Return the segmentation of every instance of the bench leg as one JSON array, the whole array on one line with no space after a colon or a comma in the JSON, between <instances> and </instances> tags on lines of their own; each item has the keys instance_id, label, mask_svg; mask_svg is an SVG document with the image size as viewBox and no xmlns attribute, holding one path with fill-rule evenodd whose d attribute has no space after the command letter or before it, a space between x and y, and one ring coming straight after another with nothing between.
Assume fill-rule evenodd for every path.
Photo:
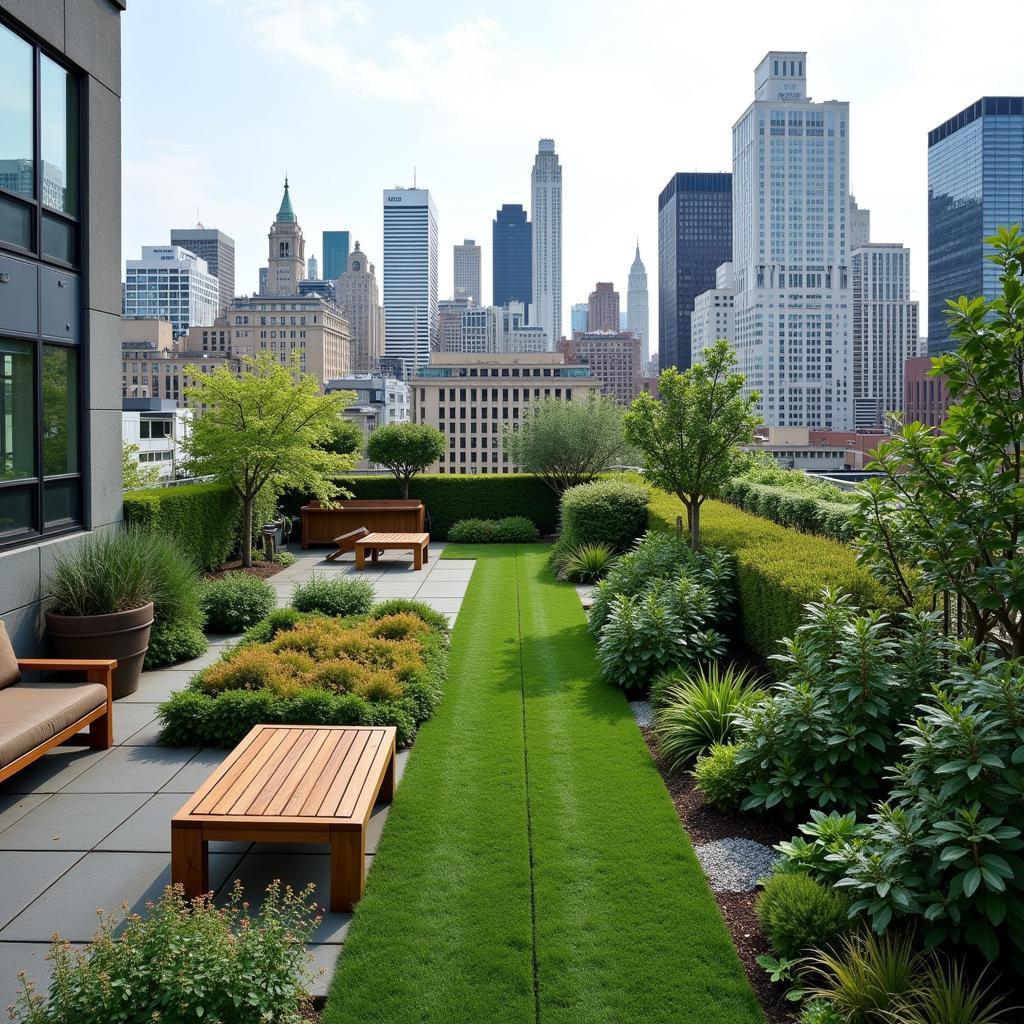
<instances>
[{"instance_id":1,"label":"bench leg","mask_svg":"<svg viewBox=\"0 0 1024 1024\"><path fill-rule=\"evenodd\" d=\"M394 798L396 783L396 760L393 750L384 774L377 798L378 802L391 802Z\"/></svg>"},{"instance_id":2,"label":"bench leg","mask_svg":"<svg viewBox=\"0 0 1024 1024\"><path fill-rule=\"evenodd\" d=\"M354 830L335 830L331 831L330 896L330 912L335 913L352 911L353 905L363 896L365 877L365 840L364 829Z\"/></svg>"},{"instance_id":3,"label":"bench leg","mask_svg":"<svg viewBox=\"0 0 1024 1024\"><path fill-rule=\"evenodd\" d=\"M104 716L95 720L89 724L89 746L95 749L107 749L113 746L113 729L112 714L109 709Z\"/></svg>"},{"instance_id":4,"label":"bench leg","mask_svg":"<svg viewBox=\"0 0 1024 1024\"><path fill-rule=\"evenodd\" d=\"M414 565L414 569L418 570L422 569L423 561L423 550L418 546L413 549Z\"/></svg>"},{"instance_id":5,"label":"bench leg","mask_svg":"<svg viewBox=\"0 0 1024 1024\"><path fill-rule=\"evenodd\" d=\"M363 570L365 565L365 548L361 546L356 546L355 551L355 562L357 570Z\"/></svg>"},{"instance_id":6,"label":"bench leg","mask_svg":"<svg viewBox=\"0 0 1024 1024\"><path fill-rule=\"evenodd\" d=\"M422 551L422 557L423 563L427 563L429 560L428 544L424 544Z\"/></svg>"},{"instance_id":7,"label":"bench leg","mask_svg":"<svg viewBox=\"0 0 1024 1024\"><path fill-rule=\"evenodd\" d=\"M203 840L201 829L190 827L176 827L172 822L171 841L171 883L179 883L183 885L186 898L191 899L209 892L208 859L208 842Z\"/></svg>"}]
</instances>

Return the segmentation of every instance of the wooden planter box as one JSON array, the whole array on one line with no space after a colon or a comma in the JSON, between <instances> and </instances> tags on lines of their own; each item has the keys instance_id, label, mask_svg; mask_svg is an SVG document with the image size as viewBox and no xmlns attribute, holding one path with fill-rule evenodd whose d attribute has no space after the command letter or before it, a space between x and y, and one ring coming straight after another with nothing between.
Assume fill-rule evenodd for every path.
<instances>
[{"instance_id":1,"label":"wooden planter box","mask_svg":"<svg viewBox=\"0 0 1024 1024\"><path fill-rule=\"evenodd\" d=\"M341 501L336 508L323 508L316 500L301 508L301 536L303 549L319 545L332 545L336 538L362 526L370 532L397 533L425 533L425 506L418 500L365 500L355 499Z\"/></svg>"}]
</instances>

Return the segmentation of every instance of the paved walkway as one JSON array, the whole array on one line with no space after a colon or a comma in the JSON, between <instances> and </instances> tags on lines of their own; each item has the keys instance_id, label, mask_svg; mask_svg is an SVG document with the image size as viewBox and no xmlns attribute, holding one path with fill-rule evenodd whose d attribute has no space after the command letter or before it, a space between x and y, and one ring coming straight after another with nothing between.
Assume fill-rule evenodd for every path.
<instances>
[{"instance_id":1,"label":"paved walkway","mask_svg":"<svg viewBox=\"0 0 1024 1024\"><path fill-rule=\"evenodd\" d=\"M48 965L44 959L55 931L75 944L88 941L97 930L96 908L117 912L124 903L138 912L169 883L170 818L228 752L220 749L158 747L157 704L182 687L196 670L213 662L235 637L220 636L205 656L171 669L144 673L138 692L116 703L114 714L115 746L109 751L93 751L83 745L63 745L0 786L0 1019L18 992L17 972L23 969L42 987L48 979ZM222 893L240 878L253 905L271 880L279 878L297 889L315 881L319 903L328 900L328 857L326 847L240 843L211 843L210 882ZM358 576L372 582L379 598L408 597L422 600L455 620L475 562L437 559L443 546L431 544L429 565L415 573L408 554L389 552ZM355 574L351 554L334 563L323 560L327 549L295 551L297 563L269 579L281 605L287 604L294 584L316 573ZM327 969L314 984L314 994L325 994L352 915L326 913L313 942L314 967ZM389 807L380 805L375 811L366 837L369 868ZM398 753L399 779L407 758L407 751Z\"/></svg>"}]
</instances>

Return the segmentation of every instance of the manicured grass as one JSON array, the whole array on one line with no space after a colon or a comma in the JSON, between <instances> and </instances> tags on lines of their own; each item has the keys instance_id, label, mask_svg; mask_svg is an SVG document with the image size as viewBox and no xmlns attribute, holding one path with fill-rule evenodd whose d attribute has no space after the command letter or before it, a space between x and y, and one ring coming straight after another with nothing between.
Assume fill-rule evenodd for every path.
<instances>
[{"instance_id":1,"label":"manicured grass","mask_svg":"<svg viewBox=\"0 0 1024 1024\"><path fill-rule=\"evenodd\" d=\"M442 707L417 739L362 902L356 913L324 1017L325 1024L408 1021L454 1024L485 1022L700 1022L704 1024L745 1024L763 1019L701 871L622 695L600 679L579 601L571 587L555 583L547 566L547 546L447 547L444 557L479 559L454 632L449 684Z\"/></svg>"}]
</instances>

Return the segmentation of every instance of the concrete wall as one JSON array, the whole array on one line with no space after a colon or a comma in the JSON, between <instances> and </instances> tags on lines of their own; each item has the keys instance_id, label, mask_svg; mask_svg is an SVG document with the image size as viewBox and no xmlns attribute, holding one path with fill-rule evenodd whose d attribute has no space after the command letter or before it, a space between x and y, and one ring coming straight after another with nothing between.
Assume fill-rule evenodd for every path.
<instances>
[{"instance_id":1,"label":"concrete wall","mask_svg":"<svg viewBox=\"0 0 1024 1024\"><path fill-rule=\"evenodd\" d=\"M82 403L84 422L83 499L86 528L105 529L121 520L121 347L120 343L121 275L121 49L120 16L125 7L125 0L0 0L0 9L12 17L20 29L61 52L84 72L82 101L86 117L82 187L82 324L84 372ZM57 550L79 541L84 532L0 552L0 618L4 618L18 654L26 656L40 649L42 585Z\"/></svg>"}]
</instances>

